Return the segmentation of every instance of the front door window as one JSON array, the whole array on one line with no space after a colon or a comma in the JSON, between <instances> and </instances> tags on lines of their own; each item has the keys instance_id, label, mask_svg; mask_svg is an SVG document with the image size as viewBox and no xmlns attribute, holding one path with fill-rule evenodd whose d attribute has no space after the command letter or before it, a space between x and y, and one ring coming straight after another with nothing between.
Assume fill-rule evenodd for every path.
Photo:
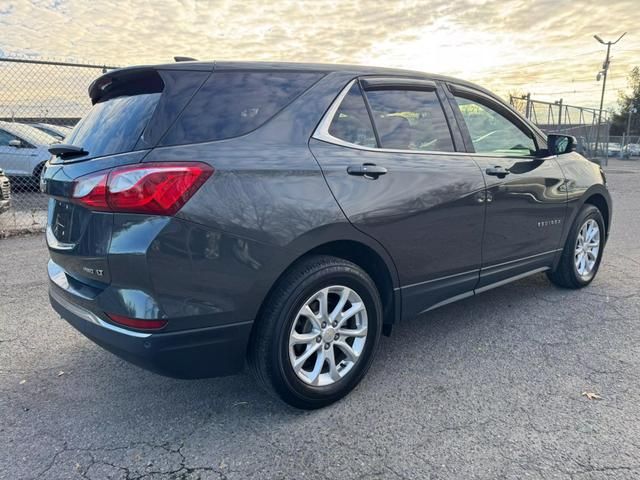
<instances>
[{"instance_id":1,"label":"front door window","mask_svg":"<svg viewBox=\"0 0 640 480\"><path fill-rule=\"evenodd\" d=\"M501 114L486 105L473 100L461 97L456 97L459 108L467 127L476 153L506 156L530 156L535 154L536 148L534 140L511 121Z\"/></svg>"}]
</instances>

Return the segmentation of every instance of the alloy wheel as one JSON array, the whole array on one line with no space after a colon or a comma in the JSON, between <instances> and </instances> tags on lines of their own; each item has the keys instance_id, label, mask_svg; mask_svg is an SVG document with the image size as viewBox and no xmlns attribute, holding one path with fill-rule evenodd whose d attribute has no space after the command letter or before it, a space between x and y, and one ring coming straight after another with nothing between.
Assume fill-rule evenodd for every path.
<instances>
[{"instance_id":1,"label":"alloy wheel","mask_svg":"<svg viewBox=\"0 0 640 480\"><path fill-rule=\"evenodd\" d=\"M581 227L577 236L574 254L574 262L578 275L584 279L588 279L592 275L597 261L600 248L600 229L598 223L593 219L589 219Z\"/></svg>"},{"instance_id":2,"label":"alloy wheel","mask_svg":"<svg viewBox=\"0 0 640 480\"><path fill-rule=\"evenodd\" d=\"M290 363L297 377L309 385L318 386L325 386L333 384L348 375L358 361L363 351L367 338L367 309L361 297L351 288L339 284L321 289L308 298L297 313L290 331L288 345Z\"/></svg>"}]
</instances>

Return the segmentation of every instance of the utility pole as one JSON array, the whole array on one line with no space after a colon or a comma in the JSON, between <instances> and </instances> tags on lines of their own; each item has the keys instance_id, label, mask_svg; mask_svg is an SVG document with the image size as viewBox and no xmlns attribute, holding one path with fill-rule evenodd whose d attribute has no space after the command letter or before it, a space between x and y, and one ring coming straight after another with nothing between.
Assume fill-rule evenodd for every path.
<instances>
[{"instance_id":1,"label":"utility pole","mask_svg":"<svg viewBox=\"0 0 640 480\"><path fill-rule=\"evenodd\" d=\"M601 96L597 130L596 132L595 151L596 156L597 152L599 139L601 124L604 98L606 85L607 75L610 63L610 54L611 46L616 44L625 36L627 32L624 32L616 41L612 42L613 41L606 42L600 37L598 35L594 35L594 38L600 43L607 46L606 58L603 64L603 70L599 71L596 79L599 81L602 75L603 79L603 84Z\"/></svg>"}]
</instances>

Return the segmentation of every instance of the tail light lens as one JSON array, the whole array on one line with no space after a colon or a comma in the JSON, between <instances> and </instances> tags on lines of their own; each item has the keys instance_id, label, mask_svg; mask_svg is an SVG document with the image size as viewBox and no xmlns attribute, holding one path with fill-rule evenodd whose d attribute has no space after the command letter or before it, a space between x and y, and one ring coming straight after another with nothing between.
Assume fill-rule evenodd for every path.
<instances>
[{"instance_id":1,"label":"tail light lens","mask_svg":"<svg viewBox=\"0 0 640 480\"><path fill-rule=\"evenodd\" d=\"M167 215L175 214L215 171L207 164L196 162L181 162L179 163L153 163L129 165L79 178L76 182L73 192L73 201L81 204L92 210Z\"/></svg>"},{"instance_id":2,"label":"tail light lens","mask_svg":"<svg viewBox=\"0 0 640 480\"><path fill-rule=\"evenodd\" d=\"M106 315L115 323L127 327L142 330L157 330L161 329L166 326L167 322L166 320L152 319L153 320L132 318L120 315L112 314L110 313Z\"/></svg>"}]
</instances>

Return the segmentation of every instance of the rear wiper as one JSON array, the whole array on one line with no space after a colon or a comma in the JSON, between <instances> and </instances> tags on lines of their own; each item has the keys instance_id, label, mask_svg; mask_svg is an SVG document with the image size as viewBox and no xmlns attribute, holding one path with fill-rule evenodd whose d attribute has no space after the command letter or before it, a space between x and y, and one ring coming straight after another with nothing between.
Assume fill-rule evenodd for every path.
<instances>
[{"instance_id":1,"label":"rear wiper","mask_svg":"<svg viewBox=\"0 0 640 480\"><path fill-rule=\"evenodd\" d=\"M49 146L48 151L53 155L58 156L62 158L70 158L68 157L87 155L89 152L85 150L81 147L73 145L60 143L58 144L53 144Z\"/></svg>"}]
</instances>

